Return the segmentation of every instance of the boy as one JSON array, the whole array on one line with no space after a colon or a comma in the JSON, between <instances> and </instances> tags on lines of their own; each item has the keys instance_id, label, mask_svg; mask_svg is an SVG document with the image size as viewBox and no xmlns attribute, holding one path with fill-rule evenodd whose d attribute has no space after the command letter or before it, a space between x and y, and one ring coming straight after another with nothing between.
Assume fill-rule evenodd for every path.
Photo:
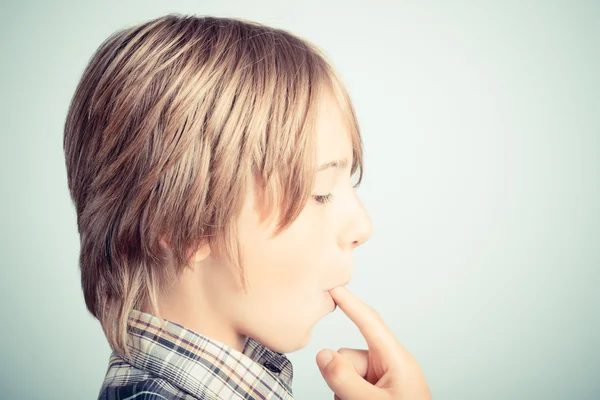
<instances>
[{"instance_id":1,"label":"boy","mask_svg":"<svg viewBox=\"0 0 600 400\"><path fill-rule=\"evenodd\" d=\"M352 249L369 239L372 224L354 190L362 178L362 144L354 110L346 90L325 56L309 42L285 31L241 19L169 15L112 34L99 48L90 61L75 92L65 124L64 146L69 188L76 210L81 243L80 260L83 292L88 310L98 319L113 351L99 399L191 399L292 398L293 367L284 354L306 346L315 323L336 307L328 290L349 283L352 267ZM359 181L353 186L350 178L357 173Z\"/></svg>"}]
</instances>

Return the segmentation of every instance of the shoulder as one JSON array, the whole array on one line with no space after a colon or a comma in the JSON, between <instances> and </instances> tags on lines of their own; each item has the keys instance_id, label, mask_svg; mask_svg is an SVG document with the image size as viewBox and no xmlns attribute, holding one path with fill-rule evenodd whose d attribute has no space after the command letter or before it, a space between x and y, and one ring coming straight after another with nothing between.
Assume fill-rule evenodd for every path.
<instances>
[{"instance_id":1,"label":"shoulder","mask_svg":"<svg viewBox=\"0 0 600 400\"><path fill-rule=\"evenodd\" d=\"M126 382L116 385L104 385L101 390L98 399L101 400L196 400L199 398L191 396L187 393L182 391L163 379L159 378L149 378L144 380L131 382Z\"/></svg>"},{"instance_id":2,"label":"shoulder","mask_svg":"<svg viewBox=\"0 0 600 400\"><path fill-rule=\"evenodd\" d=\"M98 396L98 400L197 400L198 397L191 396L166 380L147 371L141 370L134 367L123 360L119 357L113 354L110 360L108 369Z\"/></svg>"}]
</instances>

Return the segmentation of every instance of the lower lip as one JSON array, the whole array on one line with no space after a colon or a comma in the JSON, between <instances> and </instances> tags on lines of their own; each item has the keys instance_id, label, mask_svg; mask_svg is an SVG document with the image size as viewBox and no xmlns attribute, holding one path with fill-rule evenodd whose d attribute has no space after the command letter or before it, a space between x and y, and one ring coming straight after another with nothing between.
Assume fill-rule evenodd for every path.
<instances>
[{"instance_id":1,"label":"lower lip","mask_svg":"<svg viewBox=\"0 0 600 400\"><path fill-rule=\"evenodd\" d=\"M337 305L333 299L330 293L328 292L330 291L325 291L324 293L327 298L332 302L334 306L333 309L335 310L337 307Z\"/></svg>"}]
</instances>

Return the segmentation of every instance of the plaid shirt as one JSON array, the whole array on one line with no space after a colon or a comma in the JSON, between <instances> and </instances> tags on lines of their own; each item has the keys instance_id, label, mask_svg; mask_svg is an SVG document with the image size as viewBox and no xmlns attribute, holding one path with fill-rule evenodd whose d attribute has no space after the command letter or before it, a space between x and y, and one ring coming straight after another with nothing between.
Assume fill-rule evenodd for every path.
<instances>
[{"instance_id":1,"label":"plaid shirt","mask_svg":"<svg viewBox=\"0 0 600 400\"><path fill-rule=\"evenodd\" d=\"M113 351L110 357L108 369L98 399L107 400L121 400L132 399L141 400L174 399L178 400L207 399L276 399L289 400L293 399L292 390L293 366L285 355L271 350L249 337L242 353L221 343L187 329L180 325L164 319L167 330L163 329L157 317L134 309L129 315L128 328L128 345L131 351L130 359Z\"/></svg>"}]
</instances>

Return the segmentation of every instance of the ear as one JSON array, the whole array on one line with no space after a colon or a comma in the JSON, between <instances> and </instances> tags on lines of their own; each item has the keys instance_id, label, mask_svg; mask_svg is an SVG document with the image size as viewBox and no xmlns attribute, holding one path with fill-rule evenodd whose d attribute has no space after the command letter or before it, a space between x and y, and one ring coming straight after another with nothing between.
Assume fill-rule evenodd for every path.
<instances>
[{"instance_id":1,"label":"ear","mask_svg":"<svg viewBox=\"0 0 600 400\"><path fill-rule=\"evenodd\" d=\"M161 235L159 241L159 245L160 243L161 247L170 249L170 244L168 240L166 239L165 239L164 235Z\"/></svg>"},{"instance_id":2,"label":"ear","mask_svg":"<svg viewBox=\"0 0 600 400\"><path fill-rule=\"evenodd\" d=\"M195 262L201 262L203 261L210 255L211 251L210 245L206 242L201 245L195 252L192 252L193 260Z\"/></svg>"},{"instance_id":3,"label":"ear","mask_svg":"<svg viewBox=\"0 0 600 400\"><path fill-rule=\"evenodd\" d=\"M193 258L193 262L200 262L207 258L211 254L211 250L210 246L207 241L200 246L196 251L190 251L189 258ZM162 247L170 249L170 242L162 235L159 242Z\"/></svg>"}]
</instances>

